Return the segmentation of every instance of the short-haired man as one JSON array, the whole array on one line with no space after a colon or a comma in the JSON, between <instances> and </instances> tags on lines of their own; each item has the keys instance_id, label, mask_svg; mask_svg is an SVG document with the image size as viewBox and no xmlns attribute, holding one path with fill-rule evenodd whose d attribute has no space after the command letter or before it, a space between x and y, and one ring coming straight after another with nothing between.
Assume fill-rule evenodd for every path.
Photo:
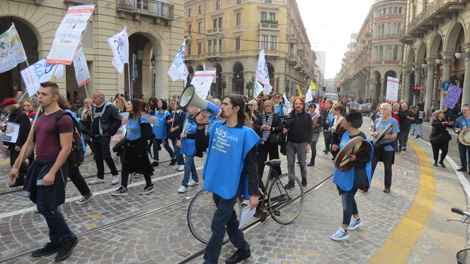
<instances>
[{"instance_id":1,"label":"short-haired man","mask_svg":"<svg viewBox=\"0 0 470 264\"><path fill-rule=\"evenodd\" d=\"M90 184L104 183L104 164L103 160L105 161L110 169L113 176L112 181L113 186L119 182L118 172L115 164L110 152L110 144L111 136L115 135L121 125L121 118L118 109L111 103L105 99L105 94L101 91L95 91L92 100L94 104L92 111L93 120L91 126L92 144L92 148L98 172L97 173L97 178L91 181Z\"/></svg>"},{"instance_id":2,"label":"short-haired man","mask_svg":"<svg viewBox=\"0 0 470 264\"><path fill-rule=\"evenodd\" d=\"M459 134L462 130L470 128L470 108L469 106L465 104L462 108L461 110L463 114L463 116L459 117L456 121L454 127L454 131ZM458 144L461 167L456 171L467 171L468 169L468 165L470 165L470 146L463 145L460 141L458 136ZM467 157L468 159L468 164L467 161Z\"/></svg>"},{"instance_id":3,"label":"short-haired man","mask_svg":"<svg viewBox=\"0 0 470 264\"><path fill-rule=\"evenodd\" d=\"M394 151L393 144L397 137L399 131L399 125L396 119L392 118L392 106L388 103L384 103L380 105L380 110L382 117L376 120L371 131L371 136L374 137L374 143L383 133L387 126L391 124L393 128L389 134L385 135L384 139L379 146L374 147L374 150L372 160L372 177L373 177L378 161L382 161L384 165L385 174L384 175L384 192L389 194L392 182L392 164L393 166L395 152Z\"/></svg>"},{"instance_id":4,"label":"short-haired man","mask_svg":"<svg viewBox=\"0 0 470 264\"><path fill-rule=\"evenodd\" d=\"M400 119L400 131L398 135L399 145L399 152L402 151L406 151L406 146L408 139L409 132L411 128L412 123L415 119L413 112L408 108L408 104L406 103L402 103L401 105L401 109L398 114Z\"/></svg>"},{"instance_id":5,"label":"short-haired man","mask_svg":"<svg viewBox=\"0 0 470 264\"><path fill-rule=\"evenodd\" d=\"M290 115L289 120L284 121L285 127L283 132L287 134L287 143L286 148L288 164L288 173L295 176L295 156L297 155L301 171L302 181L304 188L307 184L307 175L306 156L310 149L310 144L313 134L313 124L309 113L306 112L305 105L305 101L300 97L296 97L293 101L294 107ZM295 188L295 181L291 178L285 188Z\"/></svg>"},{"instance_id":6,"label":"short-haired man","mask_svg":"<svg viewBox=\"0 0 470 264\"><path fill-rule=\"evenodd\" d=\"M56 83L51 82L42 83L39 92L39 100L40 106L44 109L44 113L38 116L34 129L34 136L30 137L26 147L20 152L24 153L21 160L18 158L11 170L9 175L12 180L18 177L18 165L24 161L24 157L28 157L36 146L37 159L33 163L26 176L23 191L23 195L30 198L37 206L38 211L44 216L48 225L50 241L43 248L33 251L32 257L37 257L46 256L58 252L55 258L56 262L65 260L70 256L74 248L78 244L78 239L70 229L57 207L65 202L65 189L69 168L67 161L69 155L72 147L73 127L74 125L72 119L68 115L64 115L57 123L58 125L59 135L57 135L55 120L56 115L62 111L58 105L59 95L59 89Z\"/></svg>"}]
</instances>

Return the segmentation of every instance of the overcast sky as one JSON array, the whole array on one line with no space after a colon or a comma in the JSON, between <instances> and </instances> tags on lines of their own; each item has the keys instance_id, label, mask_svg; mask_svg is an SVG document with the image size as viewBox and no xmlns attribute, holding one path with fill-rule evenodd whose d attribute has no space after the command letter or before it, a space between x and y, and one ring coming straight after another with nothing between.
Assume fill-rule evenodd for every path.
<instances>
[{"instance_id":1,"label":"overcast sky","mask_svg":"<svg viewBox=\"0 0 470 264\"><path fill-rule=\"evenodd\" d=\"M359 31L370 8L375 0L360 0L356 1L348 0L297 0L298 5L313 51L326 51L326 74L324 73L325 78L334 78L336 74L341 68L341 61L349 43L351 34Z\"/></svg>"}]
</instances>

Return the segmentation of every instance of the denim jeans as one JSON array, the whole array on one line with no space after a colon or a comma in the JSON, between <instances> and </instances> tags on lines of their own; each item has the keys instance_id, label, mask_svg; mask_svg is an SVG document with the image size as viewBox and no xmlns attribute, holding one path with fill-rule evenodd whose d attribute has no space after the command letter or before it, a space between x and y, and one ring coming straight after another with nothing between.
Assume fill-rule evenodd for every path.
<instances>
[{"instance_id":1,"label":"denim jeans","mask_svg":"<svg viewBox=\"0 0 470 264\"><path fill-rule=\"evenodd\" d=\"M312 142L311 145L311 154L312 152L310 162L311 164L315 164L315 160L317 152L316 148L317 142Z\"/></svg>"},{"instance_id":2,"label":"denim jeans","mask_svg":"<svg viewBox=\"0 0 470 264\"><path fill-rule=\"evenodd\" d=\"M50 210L45 200L46 196L46 192L47 188L53 188L51 187L37 186L37 192L36 203L38 211L45 217L47 224L49 228L49 233L50 241L54 244L59 244L76 236L70 229L68 225L62 215L57 208L53 211Z\"/></svg>"},{"instance_id":3,"label":"denim jeans","mask_svg":"<svg viewBox=\"0 0 470 264\"><path fill-rule=\"evenodd\" d=\"M154 139L153 142L154 160L156 162L160 161L159 160L159 152L160 146L163 142L164 147L170 156L171 159L175 159L175 154L174 152L169 145L168 139L166 138L164 139Z\"/></svg>"},{"instance_id":4,"label":"denim jeans","mask_svg":"<svg viewBox=\"0 0 470 264\"><path fill-rule=\"evenodd\" d=\"M293 143L289 141L288 141L286 146L288 166L288 173L295 176L295 157L297 153L298 161L300 166L301 174L302 179L307 177L306 156L306 150L307 142L301 143Z\"/></svg>"},{"instance_id":5,"label":"denim jeans","mask_svg":"<svg viewBox=\"0 0 470 264\"><path fill-rule=\"evenodd\" d=\"M171 140L173 145L174 151L175 149L175 154L177 161L177 165L184 165L184 159L183 154L180 153L180 149L176 144L177 140L176 138Z\"/></svg>"},{"instance_id":6,"label":"denim jeans","mask_svg":"<svg viewBox=\"0 0 470 264\"><path fill-rule=\"evenodd\" d=\"M217 208L212 219L211 226L212 234L207 244L204 256L204 263L209 264L217 264L221 250L224 236L226 230L231 243L238 249L248 250L250 249L249 245L245 239L242 230L238 228L239 224L236 213L234 209L234 206L238 197L237 195L230 199L226 200L214 193L213 195L213 199Z\"/></svg>"},{"instance_id":7,"label":"denim jeans","mask_svg":"<svg viewBox=\"0 0 470 264\"><path fill-rule=\"evenodd\" d=\"M111 171L111 175L118 175L118 172L113 159L112 159L110 151L110 142L111 136L99 136L93 138L92 145L92 149L97 168L97 177L101 179L105 178L104 177L104 164L103 160L106 162Z\"/></svg>"},{"instance_id":8,"label":"denim jeans","mask_svg":"<svg viewBox=\"0 0 470 264\"><path fill-rule=\"evenodd\" d=\"M184 165L184 177L182 182L182 186L188 187L189 177L190 179L190 174L192 175L192 179L196 182L198 182L198 176L194 161L194 157L196 156L186 156L185 162Z\"/></svg>"},{"instance_id":9,"label":"denim jeans","mask_svg":"<svg viewBox=\"0 0 470 264\"><path fill-rule=\"evenodd\" d=\"M415 131L417 135L419 132L418 128L416 127L419 126L420 128L420 132L421 130L420 136L423 136L423 123L418 123L420 124L413 123L413 134L415 134Z\"/></svg>"},{"instance_id":10,"label":"denim jeans","mask_svg":"<svg viewBox=\"0 0 470 264\"><path fill-rule=\"evenodd\" d=\"M460 157L461 167L466 169L466 170L468 169L468 165L470 165L470 147L468 147L462 144L458 141L459 155ZM468 158L468 162L467 164L467 160Z\"/></svg>"},{"instance_id":11,"label":"denim jeans","mask_svg":"<svg viewBox=\"0 0 470 264\"><path fill-rule=\"evenodd\" d=\"M353 187L351 190L343 193L341 195L343 210L343 220L342 225L348 227L351 221L352 214L353 215L357 215L358 213L357 205L354 197L358 189L357 187Z\"/></svg>"}]
</instances>

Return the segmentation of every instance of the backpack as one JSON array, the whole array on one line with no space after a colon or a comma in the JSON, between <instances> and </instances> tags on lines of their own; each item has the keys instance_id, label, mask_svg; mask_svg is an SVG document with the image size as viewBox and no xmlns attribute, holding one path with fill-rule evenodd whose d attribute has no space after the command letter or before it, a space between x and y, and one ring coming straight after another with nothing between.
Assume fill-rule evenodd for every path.
<instances>
[{"instance_id":1,"label":"backpack","mask_svg":"<svg viewBox=\"0 0 470 264\"><path fill-rule=\"evenodd\" d=\"M80 166L84 160L84 143L81 132L79 123L70 112L66 111L61 111L56 115L55 120L55 126L57 135L59 136L59 127L58 122L60 118L64 115L69 115L73 122L74 126L73 131L72 146L71 151L67 159L69 166L76 167Z\"/></svg>"}]
</instances>

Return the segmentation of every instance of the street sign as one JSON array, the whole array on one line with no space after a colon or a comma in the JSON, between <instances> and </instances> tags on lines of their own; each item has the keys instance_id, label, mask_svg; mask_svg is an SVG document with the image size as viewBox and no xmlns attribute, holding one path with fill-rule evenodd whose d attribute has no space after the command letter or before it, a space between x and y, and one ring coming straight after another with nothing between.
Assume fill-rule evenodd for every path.
<instances>
[{"instance_id":1,"label":"street sign","mask_svg":"<svg viewBox=\"0 0 470 264\"><path fill-rule=\"evenodd\" d=\"M442 84L442 89L446 91L449 89L450 83L449 81L444 81Z\"/></svg>"}]
</instances>

